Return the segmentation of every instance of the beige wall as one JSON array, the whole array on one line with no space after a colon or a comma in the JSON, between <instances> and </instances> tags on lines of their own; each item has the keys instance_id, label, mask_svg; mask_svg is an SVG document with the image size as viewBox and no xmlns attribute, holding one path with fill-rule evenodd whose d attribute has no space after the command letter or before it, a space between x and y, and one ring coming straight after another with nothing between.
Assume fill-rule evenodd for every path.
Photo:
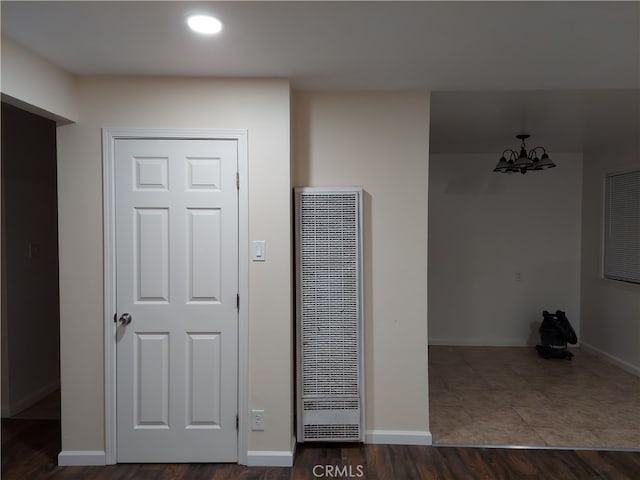
<instances>
[{"instance_id":1,"label":"beige wall","mask_svg":"<svg viewBox=\"0 0 640 480\"><path fill-rule=\"evenodd\" d=\"M419 93L357 93L331 94L298 92L293 97L293 182L295 186L362 186L364 190L364 289L366 395L365 402L367 431L428 431L427 408L428 399L427 384L427 197L429 110L429 95Z\"/></svg>"},{"instance_id":2,"label":"beige wall","mask_svg":"<svg viewBox=\"0 0 640 480\"><path fill-rule=\"evenodd\" d=\"M640 168L640 137L621 142L615 147L611 146L586 151L584 157L583 200L583 226L581 298L582 322L582 343L594 349L620 365L640 375L640 285L604 279L602 272L604 205L604 180L606 172L635 168Z\"/></svg>"},{"instance_id":3,"label":"beige wall","mask_svg":"<svg viewBox=\"0 0 640 480\"><path fill-rule=\"evenodd\" d=\"M291 250L289 83L285 80L230 80L163 78L97 78L78 78L77 85L78 123L58 128L58 167L59 189L62 406L62 450L104 450L104 441L102 183L101 128L157 128L244 129L248 131L250 239L265 239L268 243L268 262L250 265L249 333L250 337L249 368L249 408L266 410L266 427L264 432L250 432L248 450L289 451L293 427L292 381Z\"/></svg>"},{"instance_id":4,"label":"beige wall","mask_svg":"<svg viewBox=\"0 0 640 480\"><path fill-rule=\"evenodd\" d=\"M290 139L290 92L287 80L236 80L114 77L74 78L46 65L31 65L36 56L3 40L3 81L2 92L59 119L72 119L78 122L58 128L58 154L62 407L62 450L104 450L102 183L101 128L147 128L248 129L250 238L268 241L269 261L250 265L250 296L249 409L265 409L266 431L250 432L248 450L288 451L293 429L293 354L291 260L291 177L299 185L362 185L365 189L365 302L367 354L367 430L427 431L426 287L426 230L429 96L425 94L296 95L294 138ZM34 87L19 90L18 79L29 77L36 70L60 88ZM295 143L299 161L292 172L289 141ZM4 75L9 64L17 68L11 77Z\"/></svg>"},{"instance_id":5,"label":"beige wall","mask_svg":"<svg viewBox=\"0 0 640 480\"><path fill-rule=\"evenodd\" d=\"M542 172L508 175L493 173L499 154L477 154L431 155L429 180L429 344L449 345L524 346L539 343L539 328L543 310L555 311L559 309L565 311L576 332L580 337L580 260L582 181L582 154L551 154L557 168Z\"/></svg>"},{"instance_id":6,"label":"beige wall","mask_svg":"<svg viewBox=\"0 0 640 480\"><path fill-rule=\"evenodd\" d=\"M75 81L73 76L20 46L5 36L0 38L1 61L0 90L2 94L2 101L64 124L77 117L75 102L74 89ZM2 321L1 359L2 359L2 404L7 410L10 400L8 395L9 389L9 378L8 335L6 322ZM2 264L2 285L4 290L6 284L6 265ZM1 313L3 321L7 317L7 307L6 302L2 302ZM2 248L6 249L6 243L3 237L2 242ZM5 223L1 226L4 232Z\"/></svg>"},{"instance_id":7,"label":"beige wall","mask_svg":"<svg viewBox=\"0 0 640 480\"><path fill-rule=\"evenodd\" d=\"M6 36L1 36L1 53L2 63L0 87L3 95L3 100L30 111L57 121L62 124L77 120L77 111L75 97L75 79L72 75L22 47Z\"/></svg>"}]
</instances>

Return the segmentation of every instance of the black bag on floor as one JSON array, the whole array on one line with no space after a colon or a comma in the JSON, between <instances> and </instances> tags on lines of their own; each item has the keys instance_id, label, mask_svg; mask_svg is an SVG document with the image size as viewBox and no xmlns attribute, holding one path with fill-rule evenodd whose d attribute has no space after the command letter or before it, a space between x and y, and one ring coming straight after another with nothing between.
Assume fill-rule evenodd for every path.
<instances>
[{"instance_id":1,"label":"black bag on floor","mask_svg":"<svg viewBox=\"0 0 640 480\"><path fill-rule=\"evenodd\" d=\"M541 345L537 345L536 348L539 354L546 359L551 358L562 358L570 360L574 355L567 350L567 343L573 344L577 344L577 337L573 329L564 312L557 310L554 315L546 311L543 312L543 321L540 328L541 340Z\"/></svg>"}]
</instances>

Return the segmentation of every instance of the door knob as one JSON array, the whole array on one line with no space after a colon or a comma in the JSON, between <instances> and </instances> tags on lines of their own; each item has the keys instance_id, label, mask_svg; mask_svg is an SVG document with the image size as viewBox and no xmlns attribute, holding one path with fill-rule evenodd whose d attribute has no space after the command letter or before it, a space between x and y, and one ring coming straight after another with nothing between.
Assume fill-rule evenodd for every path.
<instances>
[{"instance_id":1,"label":"door knob","mask_svg":"<svg viewBox=\"0 0 640 480\"><path fill-rule=\"evenodd\" d=\"M132 320L132 316L128 313L124 313L119 317L118 321L119 325L123 325L125 326L130 324Z\"/></svg>"}]
</instances>

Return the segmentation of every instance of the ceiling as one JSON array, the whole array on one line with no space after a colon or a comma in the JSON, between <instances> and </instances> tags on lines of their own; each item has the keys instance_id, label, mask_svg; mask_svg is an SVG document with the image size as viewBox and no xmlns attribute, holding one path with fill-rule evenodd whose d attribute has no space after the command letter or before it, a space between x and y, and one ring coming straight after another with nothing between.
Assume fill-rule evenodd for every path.
<instances>
[{"instance_id":1,"label":"ceiling","mask_svg":"<svg viewBox=\"0 0 640 480\"><path fill-rule=\"evenodd\" d=\"M640 89L622 90L573 90L486 92L436 92L432 93L430 152L435 153L491 153L500 152L507 148L516 149L521 143L514 137L520 133L528 133L532 136L527 141L528 147L543 146L550 152L579 152L613 143L637 141L640 149Z\"/></svg>"},{"instance_id":2,"label":"ceiling","mask_svg":"<svg viewBox=\"0 0 640 480\"><path fill-rule=\"evenodd\" d=\"M591 137L589 125L604 114L616 120L638 117L640 106L625 101L638 99L634 91L640 87L640 2L270 2L190 2L186 1L104 2L2 2L2 33L66 70L77 75L161 75L239 77L289 77L294 89L333 90L428 90L433 92L431 142L433 151L496 151L492 137L507 141L524 128L541 140L556 141L563 150L573 151ZM216 37L200 37L187 30L184 17L190 12L208 12L222 19L224 31ZM616 131L609 122L602 127Z\"/></svg>"}]
</instances>

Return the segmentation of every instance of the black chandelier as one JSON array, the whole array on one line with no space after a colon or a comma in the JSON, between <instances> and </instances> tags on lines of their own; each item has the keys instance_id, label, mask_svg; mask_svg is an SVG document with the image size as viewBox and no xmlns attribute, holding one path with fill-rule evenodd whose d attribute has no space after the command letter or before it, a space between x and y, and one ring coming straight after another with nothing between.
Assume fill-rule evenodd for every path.
<instances>
[{"instance_id":1,"label":"black chandelier","mask_svg":"<svg viewBox=\"0 0 640 480\"><path fill-rule=\"evenodd\" d=\"M551 160L543 147L536 147L527 152L525 142L525 140L531 136L527 134L520 134L515 137L521 140L521 145L519 153L511 149L506 149L502 154L497 165L493 171L500 173L508 173L519 172L524 174L528 171L532 171L545 170L557 166ZM542 152L542 156L538 157L538 151ZM508 153L508 161L506 156Z\"/></svg>"}]
</instances>

